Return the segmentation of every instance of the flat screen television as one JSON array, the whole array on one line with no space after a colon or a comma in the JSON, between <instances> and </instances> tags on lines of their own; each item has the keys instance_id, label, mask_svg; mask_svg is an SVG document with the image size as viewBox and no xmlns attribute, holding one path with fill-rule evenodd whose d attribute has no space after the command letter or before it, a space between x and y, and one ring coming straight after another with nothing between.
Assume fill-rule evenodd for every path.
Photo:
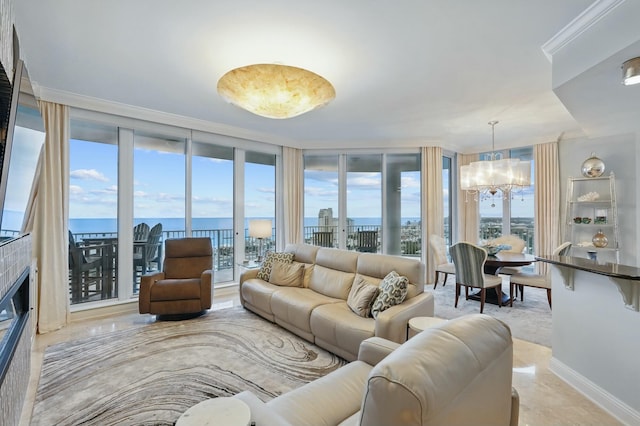
<instances>
[{"instance_id":1,"label":"flat screen television","mask_svg":"<svg viewBox=\"0 0 640 426\"><path fill-rule=\"evenodd\" d=\"M23 227L25 216L33 188L34 177L36 173L38 159L44 139L44 128L41 116L32 89L27 70L22 60L18 60L16 66L10 91L6 87L0 90L2 113L2 129L0 133L0 150L1 154L0 173L0 241L21 235ZM0 77L0 84L5 86L8 79L5 72L5 78Z\"/></svg>"}]
</instances>

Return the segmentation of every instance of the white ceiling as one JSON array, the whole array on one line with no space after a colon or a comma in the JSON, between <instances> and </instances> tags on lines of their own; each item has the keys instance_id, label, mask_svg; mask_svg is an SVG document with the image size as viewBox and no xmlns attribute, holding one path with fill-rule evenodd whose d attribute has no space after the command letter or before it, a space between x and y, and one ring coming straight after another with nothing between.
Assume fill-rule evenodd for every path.
<instances>
[{"instance_id":1,"label":"white ceiling","mask_svg":"<svg viewBox=\"0 0 640 426\"><path fill-rule=\"evenodd\" d=\"M242 0L128 1L19 0L15 2L16 25L24 59L41 98L81 106L100 100L116 108L126 106L129 111L151 110L211 123L229 134L305 148L361 148L436 145L459 152L475 152L491 149L490 119L501 121L496 127L496 148L524 146L584 135L585 123L578 124L552 90L552 65L541 46L590 6L593 0L406 0L398 2L373 0L275 1ZM307 68L329 79L336 88L337 98L325 107L286 121L261 118L224 102L216 92L217 79L234 67L261 62L275 62ZM574 84L582 91L585 84Z\"/></svg>"}]
</instances>

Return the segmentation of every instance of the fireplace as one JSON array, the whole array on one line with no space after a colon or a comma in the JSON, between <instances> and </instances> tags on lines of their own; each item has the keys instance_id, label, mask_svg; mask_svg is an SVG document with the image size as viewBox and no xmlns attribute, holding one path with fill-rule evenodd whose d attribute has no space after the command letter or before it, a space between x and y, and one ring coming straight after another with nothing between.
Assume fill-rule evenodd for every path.
<instances>
[{"instance_id":1,"label":"fireplace","mask_svg":"<svg viewBox=\"0 0 640 426\"><path fill-rule=\"evenodd\" d=\"M22 408L29 382L31 351L33 330L31 314L32 295L31 277L31 238L28 234L19 238L0 244L0 411L2 415L0 423L13 424L19 424Z\"/></svg>"}]
</instances>

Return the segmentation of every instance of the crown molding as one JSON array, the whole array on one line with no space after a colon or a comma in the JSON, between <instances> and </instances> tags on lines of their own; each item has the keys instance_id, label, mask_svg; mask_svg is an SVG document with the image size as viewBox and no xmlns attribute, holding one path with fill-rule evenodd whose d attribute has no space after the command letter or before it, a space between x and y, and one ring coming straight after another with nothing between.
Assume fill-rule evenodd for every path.
<instances>
[{"instance_id":1,"label":"crown molding","mask_svg":"<svg viewBox=\"0 0 640 426\"><path fill-rule=\"evenodd\" d=\"M553 55L562 49L573 41L617 7L627 0L598 0L590 6L583 12L575 18L548 41L542 45L542 51L550 62L553 62Z\"/></svg>"},{"instance_id":2,"label":"crown molding","mask_svg":"<svg viewBox=\"0 0 640 426\"><path fill-rule=\"evenodd\" d=\"M44 101L59 103L73 107L97 112L170 125L187 129L213 133L222 135L280 146L297 147L296 142L288 139L210 121L198 119L112 101L97 98L60 90L43 87L35 84L34 89L37 98Z\"/></svg>"}]
</instances>

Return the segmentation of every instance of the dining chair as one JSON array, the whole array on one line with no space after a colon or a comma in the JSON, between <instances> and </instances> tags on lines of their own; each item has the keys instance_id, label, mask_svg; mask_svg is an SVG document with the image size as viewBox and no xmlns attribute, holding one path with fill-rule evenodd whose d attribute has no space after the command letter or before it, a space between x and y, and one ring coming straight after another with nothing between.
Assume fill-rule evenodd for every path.
<instances>
[{"instance_id":1,"label":"dining chair","mask_svg":"<svg viewBox=\"0 0 640 426\"><path fill-rule=\"evenodd\" d=\"M146 241L149 235L150 229L149 225L143 222L140 223L134 226L133 233L133 240L136 241Z\"/></svg>"},{"instance_id":2,"label":"dining chair","mask_svg":"<svg viewBox=\"0 0 640 426\"><path fill-rule=\"evenodd\" d=\"M149 266L151 262L157 262L159 268L160 267L158 256L161 244L162 232L162 224L160 222L150 229L148 236L145 242L141 244L141 249L134 252L134 278L136 278L137 272L139 269L142 275L150 271L150 267Z\"/></svg>"},{"instance_id":3,"label":"dining chair","mask_svg":"<svg viewBox=\"0 0 640 426\"><path fill-rule=\"evenodd\" d=\"M511 234L509 235L503 235L492 240L491 239L491 243L495 245L506 245L512 247L509 249L502 250L503 252L520 253L524 252L526 246L526 242L522 239L516 235ZM508 275L521 272L522 268L520 267L505 267L501 269L500 273Z\"/></svg>"},{"instance_id":4,"label":"dining chair","mask_svg":"<svg viewBox=\"0 0 640 426\"><path fill-rule=\"evenodd\" d=\"M524 298L523 294L524 286L534 287L546 289L547 293L547 297L550 308L552 308L551 282L550 271L548 268L545 274L539 274L524 272L520 272L510 275L511 284L515 286L519 289L521 302ZM564 242L554 250L552 254L556 256L567 256L572 245L572 242Z\"/></svg>"},{"instance_id":5,"label":"dining chair","mask_svg":"<svg viewBox=\"0 0 640 426\"><path fill-rule=\"evenodd\" d=\"M450 247L450 252L455 268L456 286L454 307L457 307L461 286L465 286L465 296L468 300L468 287L480 288L480 313L483 313L486 296L486 289L493 288L496 292L499 306L502 307L502 277L493 275L484 274L484 267L487 257L487 253L485 249L468 242L460 242ZM510 284L510 306L512 306L512 288L514 287Z\"/></svg>"},{"instance_id":6,"label":"dining chair","mask_svg":"<svg viewBox=\"0 0 640 426\"><path fill-rule=\"evenodd\" d=\"M434 289L436 289L439 279L440 273L444 274L443 286L445 285L449 274L454 275L455 273L455 265L448 260L446 248L446 240L441 236L436 234L432 234L429 241L431 249L432 249L435 266L435 270Z\"/></svg>"},{"instance_id":7,"label":"dining chair","mask_svg":"<svg viewBox=\"0 0 640 426\"><path fill-rule=\"evenodd\" d=\"M92 293L98 293L102 292L103 283L102 283L105 264L105 257L106 253L104 251L107 246L103 244L85 244L76 242L73 234L70 230L68 233L69 243L69 257L68 262L70 282L70 290L72 303L76 303L82 300L87 300Z\"/></svg>"}]
</instances>

